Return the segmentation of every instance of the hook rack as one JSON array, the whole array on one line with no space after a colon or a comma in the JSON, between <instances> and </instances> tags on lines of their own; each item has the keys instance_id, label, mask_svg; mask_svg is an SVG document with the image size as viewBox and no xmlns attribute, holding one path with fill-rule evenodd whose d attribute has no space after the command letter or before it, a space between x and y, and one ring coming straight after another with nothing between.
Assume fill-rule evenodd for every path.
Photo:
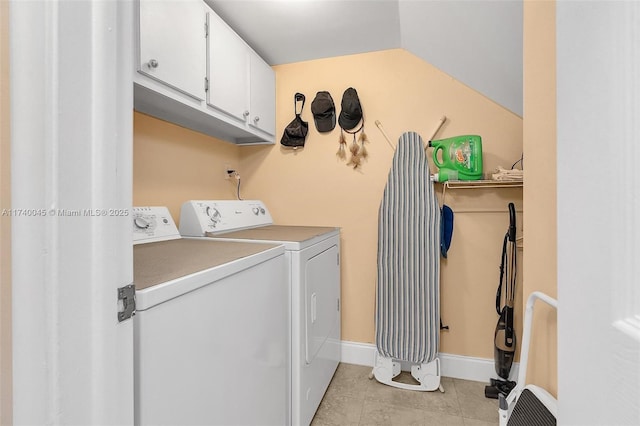
<instances>
[{"instance_id":1,"label":"hook rack","mask_svg":"<svg viewBox=\"0 0 640 426\"><path fill-rule=\"evenodd\" d=\"M523 181L509 181L487 180L477 180L475 181L446 181L442 183L442 204L445 204L446 188L457 189L465 189L488 188L523 188Z\"/></svg>"}]
</instances>

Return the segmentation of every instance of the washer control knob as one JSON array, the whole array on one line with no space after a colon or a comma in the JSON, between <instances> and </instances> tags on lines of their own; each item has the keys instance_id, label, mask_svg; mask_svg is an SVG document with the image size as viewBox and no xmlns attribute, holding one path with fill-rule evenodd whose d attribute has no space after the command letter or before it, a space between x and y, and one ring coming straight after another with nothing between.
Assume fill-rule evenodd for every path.
<instances>
[{"instance_id":1,"label":"washer control knob","mask_svg":"<svg viewBox=\"0 0 640 426\"><path fill-rule=\"evenodd\" d=\"M260 209L260 213L264 215L266 212L264 208L262 206Z\"/></svg>"},{"instance_id":2,"label":"washer control knob","mask_svg":"<svg viewBox=\"0 0 640 426\"><path fill-rule=\"evenodd\" d=\"M137 228L142 229L148 229L150 225L150 224L147 220L142 217L136 217L134 220L134 224Z\"/></svg>"},{"instance_id":3,"label":"washer control knob","mask_svg":"<svg viewBox=\"0 0 640 426\"><path fill-rule=\"evenodd\" d=\"M222 218L220 213L215 207L207 206L205 212L211 221L214 225L218 223L221 219Z\"/></svg>"},{"instance_id":4,"label":"washer control knob","mask_svg":"<svg viewBox=\"0 0 640 426\"><path fill-rule=\"evenodd\" d=\"M253 208L252 209L252 210L254 214L255 215L257 216L260 212L259 208L255 207Z\"/></svg>"}]
</instances>

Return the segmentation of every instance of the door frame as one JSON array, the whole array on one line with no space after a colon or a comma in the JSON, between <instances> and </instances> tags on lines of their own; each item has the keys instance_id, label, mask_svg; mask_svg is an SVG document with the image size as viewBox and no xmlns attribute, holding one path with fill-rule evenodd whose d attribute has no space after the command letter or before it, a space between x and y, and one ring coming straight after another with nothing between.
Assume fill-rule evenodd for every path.
<instances>
[{"instance_id":1,"label":"door frame","mask_svg":"<svg viewBox=\"0 0 640 426\"><path fill-rule=\"evenodd\" d=\"M557 65L557 149L558 167L557 174L558 254L558 374L559 424L593 425L608 424L639 424L640 416L640 292L637 285L640 269L637 260L640 255L640 225L637 220L640 214L640 176L635 169L640 155L637 140L640 129L640 83L638 78L640 39L640 3L633 1L557 1L556 6Z\"/></svg>"},{"instance_id":2,"label":"door frame","mask_svg":"<svg viewBox=\"0 0 640 426\"><path fill-rule=\"evenodd\" d=\"M13 424L133 424L133 328L131 319L118 323L117 288L131 283L133 278L130 212L132 202L133 66L133 3L126 1L29 1L12 0L10 4L10 88L12 228Z\"/></svg>"}]
</instances>

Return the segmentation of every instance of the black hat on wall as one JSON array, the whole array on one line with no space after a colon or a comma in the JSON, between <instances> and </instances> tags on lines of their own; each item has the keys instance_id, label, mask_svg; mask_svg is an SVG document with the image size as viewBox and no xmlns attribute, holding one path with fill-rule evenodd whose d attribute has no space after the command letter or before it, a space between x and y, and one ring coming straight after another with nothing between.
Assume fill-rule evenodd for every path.
<instances>
[{"instance_id":1,"label":"black hat on wall","mask_svg":"<svg viewBox=\"0 0 640 426\"><path fill-rule=\"evenodd\" d=\"M330 132L335 128L336 120L334 102L329 92L325 91L317 92L316 96L311 105L311 110L313 115L316 128L318 132Z\"/></svg>"},{"instance_id":2,"label":"black hat on wall","mask_svg":"<svg viewBox=\"0 0 640 426\"><path fill-rule=\"evenodd\" d=\"M341 105L341 112L338 119L339 124L342 129L349 130L355 128L362 119L363 117L362 109L357 92L354 88L351 87L346 89L343 95Z\"/></svg>"}]
</instances>

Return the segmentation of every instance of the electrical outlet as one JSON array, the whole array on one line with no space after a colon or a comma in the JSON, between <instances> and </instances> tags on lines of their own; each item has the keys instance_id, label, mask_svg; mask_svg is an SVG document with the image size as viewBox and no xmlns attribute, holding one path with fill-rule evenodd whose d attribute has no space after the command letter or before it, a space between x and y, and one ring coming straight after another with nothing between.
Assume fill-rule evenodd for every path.
<instances>
[{"instance_id":1,"label":"electrical outlet","mask_svg":"<svg viewBox=\"0 0 640 426\"><path fill-rule=\"evenodd\" d=\"M231 164L227 163L225 164L224 165L224 172L223 170L225 180L230 180L232 175L232 174L229 173L230 170L235 170L232 166Z\"/></svg>"}]
</instances>

